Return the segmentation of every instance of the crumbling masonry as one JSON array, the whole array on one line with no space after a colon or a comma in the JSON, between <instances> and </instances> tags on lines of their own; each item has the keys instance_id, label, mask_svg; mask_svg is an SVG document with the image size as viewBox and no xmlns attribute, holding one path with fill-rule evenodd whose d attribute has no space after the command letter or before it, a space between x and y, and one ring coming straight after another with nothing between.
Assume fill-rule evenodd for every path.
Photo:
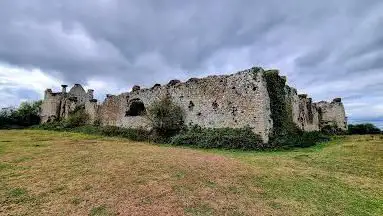
<instances>
[{"instance_id":1,"label":"crumbling masonry","mask_svg":"<svg viewBox=\"0 0 383 216\"><path fill-rule=\"evenodd\" d=\"M58 119L65 119L76 107L83 106L90 117L91 122L97 121L104 125L108 125L132 128L145 128L150 129L150 124L145 115L147 107L164 97L168 96L185 111L185 123L204 127L215 128L231 127L233 128L250 127L267 142L273 131L273 122L271 111L270 99L264 74L268 72L256 67L230 75L210 76L200 79L192 78L185 82L173 80L166 85L157 84L150 88L142 89L138 86L134 86L131 92L123 93L119 95L107 95L103 103L99 104L93 97L93 90L85 91L80 84L75 84L68 93L66 90L67 86L63 84L61 93L53 93L51 89L46 89L41 112L42 122L49 122ZM342 130L347 130L347 122L344 107L339 97L330 102L323 101L315 103L306 95L298 95L297 90L285 85L285 98L289 106L293 122L301 129L305 131L317 131L328 125L334 126Z\"/></svg>"}]
</instances>

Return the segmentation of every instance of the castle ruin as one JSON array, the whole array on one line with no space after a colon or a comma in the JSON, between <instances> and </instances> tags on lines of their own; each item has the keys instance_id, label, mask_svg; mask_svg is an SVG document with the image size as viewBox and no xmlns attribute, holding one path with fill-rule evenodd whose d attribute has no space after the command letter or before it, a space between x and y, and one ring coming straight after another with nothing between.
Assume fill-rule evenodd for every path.
<instances>
[{"instance_id":1,"label":"castle ruin","mask_svg":"<svg viewBox=\"0 0 383 216\"><path fill-rule=\"evenodd\" d=\"M99 103L93 97L93 90L85 91L80 84L75 84L67 93L67 86L63 84L61 92L53 93L51 89L46 89L41 112L41 118L43 123L66 118L76 107L83 106L90 117L91 122L98 121L103 125L107 125L130 128L143 128L150 129L150 123L146 116L146 108L163 97L168 96L185 111L185 123L210 128L220 128L229 127L233 128L250 127L253 131L261 136L264 142L268 142L269 138L273 131L273 122L270 96L264 74L271 71L266 71L261 68L254 67L231 75L211 76L199 79L193 77L184 83L174 79L165 85L156 84L150 88L141 88L135 85L131 91L117 95L107 95L103 102ZM334 126L341 130L347 130L347 122L344 107L339 97L330 102L322 101L314 104L311 98L304 94L298 95L296 89L285 85L283 96L290 107L289 111L295 125L305 131L317 131L328 125ZM282 80L286 81L285 77L278 75Z\"/></svg>"}]
</instances>

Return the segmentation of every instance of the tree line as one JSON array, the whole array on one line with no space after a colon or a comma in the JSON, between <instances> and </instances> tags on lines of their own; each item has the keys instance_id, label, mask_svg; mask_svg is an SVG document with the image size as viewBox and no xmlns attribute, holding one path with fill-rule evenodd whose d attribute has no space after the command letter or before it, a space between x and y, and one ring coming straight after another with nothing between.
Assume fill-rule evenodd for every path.
<instances>
[{"instance_id":1,"label":"tree line","mask_svg":"<svg viewBox=\"0 0 383 216\"><path fill-rule=\"evenodd\" d=\"M39 115L41 107L42 102L41 100L39 101L27 102L23 102L16 108L2 108L0 112L0 128L23 128L39 124L40 122L40 115Z\"/></svg>"}]
</instances>

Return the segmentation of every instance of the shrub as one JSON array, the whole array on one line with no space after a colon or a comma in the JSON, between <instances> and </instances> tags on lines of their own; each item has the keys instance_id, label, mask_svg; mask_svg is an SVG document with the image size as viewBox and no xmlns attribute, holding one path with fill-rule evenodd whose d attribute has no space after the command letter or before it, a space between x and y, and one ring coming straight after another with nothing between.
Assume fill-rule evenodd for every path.
<instances>
[{"instance_id":1,"label":"shrub","mask_svg":"<svg viewBox=\"0 0 383 216\"><path fill-rule=\"evenodd\" d=\"M79 106L81 107L76 107L76 109L69 114L68 118L64 120L64 127L71 128L73 128L83 126L87 124L89 120L89 116L88 115L85 111L85 107L83 106Z\"/></svg>"},{"instance_id":2,"label":"shrub","mask_svg":"<svg viewBox=\"0 0 383 216\"><path fill-rule=\"evenodd\" d=\"M102 122L100 118L98 118L94 120L93 125L94 126L98 127L102 125Z\"/></svg>"},{"instance_id":3,"label":"shrub","mask_svg":"<svg viewBox=\"0 0 383 216\"><path fill-rule=\"evenodd\" d=\"M75 132L88 134L93 135L102 135L101 133L101 129L102 128L91 125L86 125L82 126L73 128L67 128L65 131Z\"/></svg>"},{"instance_id":4,"label":"shrub","mask_svg":"<svg viewBox=\"0 0 383 216\"><path fill-rule=\"evenodd\" d=\"M321 131L323 134L330 135L343 135L347 132L345 131L344 131L337 126L338 125L334 125L330 124L332 125L326 125L323 127L322 127Z\"/></svg>"},{"instance_id":5,"label":"shrub","mask_svg":"<svg viewBox=\"0 0 383 216\"><path fill-rule=\"evenodd\" d=\"M155 136L160 140L167 140L181 131L184 127L184 112L182 108L173 103L170 97L164 97L164 98L154 103L148 108L147 112L147 116L151 123L152 128Z\"/></svg>"},{"instance_id":6,"label":"shrub","mask_svg":"<svg viewBox=\"0 0 383 216\"><path fill-rule=\"evenodd\" d=\"M308 132L303 131L299 130L294 131L296 132L291 131L288 133L284 135L280 135L272 137L269 142L270 147L275 148L283 148L304 147L308 147L313 146L320 142L330 141L330 136L325 135L321 132L318 131Z\"/></svg>"},{"instance_id":7,"label":"shrub","mask_svg":"<svg viewBox=\"0 0 383 216\"><path fill-rule=\"evenodd\" d=\"M136 129L124 128L113 126L108 126L102 127L90 125L85 125L77 127L68 127L66 123L60 122L53 122L51 123L47 123L43 124L33 127L33 129L51 130L56 131L76 132L94 135L99 135L113 137L121 137L129 139L135 141L151 141L151 132L143 129Z\"/></svg>"},{"instance_id":8,"label":"shrub","mask_svg":"<svg viewBox=\"0 0 383 216\"><path fill-rule=\"evenodd\" d=\"M176 136L172 138L171 144L176 145L193 146L203 148L212 148L235 149L249 150L254 149L260 149L264 147L261 137L253 132L250 128L244 128L240 129L228 128L206 129L195 126L189 130Z\"/></svg>"},{"instance_id":9,"label":"shrub","mask_svg":"<svg viewBox=\"0 0 383 216\"><path fill-rule=\"evenodd\" d=\"M32 127L32 129L37 129L48 130L52 130L57 131L64 130L65 128L64 124L62 123L64 122L54 121L56 122L51 122L38 125Z\"/></svg>"},{"instance_id":10,"label":"shrub","mask_svg":"<svg viewBox=\"0 0 383 216\"><path fill-rule=\"evenodd\" d=\"M367 124L358 124L354 125L350 124L348 127L348 133L351 134L377 134L381 133L381 130L374 125L370 123L365 123Z\"/></svg>"},{"instance_id":11,"label":"shrub","mask_svg":"<svg viewBox=\"0 0 383 216\"><path fill-rule=\"evenodd\" d=\"M106 136L115 136L127 138L134 141L149 141L150 139L150 132L146 130L142 129L138 129L124 128L113 126L106 126L101 128L100 134Z\"/></svg>"}]
</instances>

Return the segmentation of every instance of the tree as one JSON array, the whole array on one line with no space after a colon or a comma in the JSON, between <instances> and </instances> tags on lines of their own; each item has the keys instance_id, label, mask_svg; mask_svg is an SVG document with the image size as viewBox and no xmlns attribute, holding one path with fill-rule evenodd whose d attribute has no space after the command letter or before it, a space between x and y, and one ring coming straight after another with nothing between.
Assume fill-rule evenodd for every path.
<instances>
[{"instance_id":1,"label":"tree","mask_svg":"<svg viewBox=\"0 0 383 216\"><path fill-rule=\"evenodd\" d=\"M35 125L40 123L40 116L39 116L41 104L42 104L42 101L37 101L33 102L25 102L21 103L19 107L16 111L16 114L17 124L21 126L28 126Z\"/></svg>"},{"instance_id":2,"label":"tree","mask_svg":"<svg viewBox=\"0 0 383 216\"><path fill-rule=\"evenodd\" d=\"M370 123L365 123L367 124L358 124L354 125L350 124L348 127L348 133L351 134L377 134L381 133L381 130L374 125Z\"/></svg>"},{"instance_id":3,"label":"tree","mask_svg":"<svg viewBox=\"0 0 383 216\"><path fill-rule=\"evenodd\" d=\"M147 118L151 121L151 125L153 130L158 136L166 138L170 137L176 134L182 130L184 126L184 112L181 107L173 103L173 102L169 96L167 96L154 103L148 108L147 113Z\"/></svg>"},{"instance_id":4,"label":"tree","mask_svg":"<svg viewBox=\"0 0 383 216\"><path fill-rule=\"evenodd\" d=\"M16 109L4 109L0 111L0 128L15 127L24 127L39 124L40 122L40 118L39 114L42 101L36 101L34 102L25 102L21 103L19 107Z\"/></svg>"}]
</instances>

